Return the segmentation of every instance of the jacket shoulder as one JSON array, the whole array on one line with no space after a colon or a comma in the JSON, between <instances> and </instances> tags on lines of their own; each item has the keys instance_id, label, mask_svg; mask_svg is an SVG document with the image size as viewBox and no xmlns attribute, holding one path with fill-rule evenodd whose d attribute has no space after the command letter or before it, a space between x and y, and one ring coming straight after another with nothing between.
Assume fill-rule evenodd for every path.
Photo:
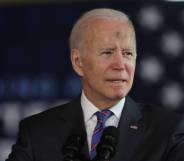
<instances>
[{"instance_id":1,"label":"jacket shoulder","mask_svg":"<svg viewBox=\"0 0 184 161\"><path fill-rule=\"evenodd\" d=\"M154 124L159 127L162 126L166 126L175 127L183 118L183 114L177 112L173 110L167 109L159 106L148 104L139 103L138 105L140 108L145 119L147 123L152 124Z\"/></svg>"},{"instance_id":2,"label":"jacket shoulder","mask_svg":"<svg viewBox=\"0 0 184 161\"><path fill-rule=\"evenodd\" d=\"M77 98L77 100L73 100L67 103L55 106L48 109L44 111L37 114L32 115L21 120L21 123L27 123L32 125L37 126L40 124L47 124L47 125L55 123L57 123L59 119L60 120L62 119L62 115L68 115L70 113L75 113L76 108L74 107L76 106L80 106L80 102Z\"/></svg>"}]
</instances>

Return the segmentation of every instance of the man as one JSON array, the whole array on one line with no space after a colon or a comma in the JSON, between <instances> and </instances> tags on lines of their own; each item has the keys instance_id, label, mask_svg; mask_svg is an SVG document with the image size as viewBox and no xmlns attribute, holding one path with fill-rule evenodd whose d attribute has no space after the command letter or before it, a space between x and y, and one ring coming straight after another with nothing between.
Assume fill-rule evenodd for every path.
<instances>
[{"instance_id":1,"label":"man","mask_svg":"<svg viewBox=\"0 0 184 161\"><path fill-rule=\"evenodd\" d=\"M133 83L136 61L136 44L135 31L131 21L124 13L111 9L93 9L86 13L77 21L72 30L70 39L71 57L73 68L81 78L83 90L81 96L75 100L69 103L49 110L26 119L20 122L20 127L17 141L12 150L7 161L59 161L63 160L63 149L69 136L76 130L85 136L85 144L81 147L80 156L86 160L94 159L98 155L96 152L96 146L100 138L100 136L95 144L95 135L98 134L101 136L105 126L116 126L119 130L119 139L113 161L184 161L184 125L179 114L148 106L135 103L128 95ZM100 124L98 113L109 113L100 130L96 128Z\"/></svg>"}]
</instances>

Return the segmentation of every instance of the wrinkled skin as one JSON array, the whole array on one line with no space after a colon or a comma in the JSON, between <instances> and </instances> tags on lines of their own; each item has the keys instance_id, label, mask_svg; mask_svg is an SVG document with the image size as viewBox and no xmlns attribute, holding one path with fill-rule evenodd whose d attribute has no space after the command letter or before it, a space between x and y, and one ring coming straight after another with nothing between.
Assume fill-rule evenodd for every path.
<instances>
[{"instance_id":1,"label":"wrinkled skin","mask_svg":"<svg viewBox=\"0 0 184 161\"><path fill-rule=\"evenodd\" d=\"M88 99L96 106L100 109L107 109L115 104L121 99L127 95L131 88L133 83L135 69L136 63L136 48L134 32L130 26L130 25L124 22L108 20L95 20L90 24L88 29L86 32L85 48L82 54L79 49L73 49L71 52L71 58L74 70L76 71L79 76L81 76L83 87L84 92Z\"/></svg>"}]
</instances>

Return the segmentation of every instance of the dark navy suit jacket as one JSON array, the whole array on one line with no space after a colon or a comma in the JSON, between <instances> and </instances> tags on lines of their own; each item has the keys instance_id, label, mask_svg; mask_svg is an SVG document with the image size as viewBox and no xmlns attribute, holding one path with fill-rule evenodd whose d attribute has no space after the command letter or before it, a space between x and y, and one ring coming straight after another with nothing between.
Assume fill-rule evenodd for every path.
<instances>
[{"instance_id":1,"label":"dark navy suit jacket","mask_svg":"<svg viewBox=\"0 0 184 161\"><path fill-rule=\"evenodd\" d=\"M124 107L118 127L120 132L120 135L115 156L113 157L112 161L184 161L184 122L181 115L176 113L164 110L156 107L138 104L128 97L126 97L125 107ZM62 149L69 135L70 135L76 130L83 134L86 139L86 132L84 122L83 114L80 102L80 98L77 99L69 103L51 109L36 115L32 116L21 121L20 124L18 138L16 144L12 146L12 151L7 161L62 161ZM81 151L81 157L89 159L89 152L87 144L87 138Z\"/></svg>"}]
</instances>

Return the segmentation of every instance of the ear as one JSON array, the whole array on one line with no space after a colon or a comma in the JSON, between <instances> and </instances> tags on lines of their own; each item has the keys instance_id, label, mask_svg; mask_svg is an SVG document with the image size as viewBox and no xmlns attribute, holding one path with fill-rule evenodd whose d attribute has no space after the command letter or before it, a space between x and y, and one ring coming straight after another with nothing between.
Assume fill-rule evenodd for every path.
<instances>
[{"instance_id":1,"label":"ear","mask_svg":"<svg viewBox=\"0 0 184 161\"><path fill-rule=\"evenodd\" d=\"M77 49L72 49L71 52L71 60L74 71L80 76L83 76L83 67L81 55L80 51Z\"/></svg>"}]
</instances>

